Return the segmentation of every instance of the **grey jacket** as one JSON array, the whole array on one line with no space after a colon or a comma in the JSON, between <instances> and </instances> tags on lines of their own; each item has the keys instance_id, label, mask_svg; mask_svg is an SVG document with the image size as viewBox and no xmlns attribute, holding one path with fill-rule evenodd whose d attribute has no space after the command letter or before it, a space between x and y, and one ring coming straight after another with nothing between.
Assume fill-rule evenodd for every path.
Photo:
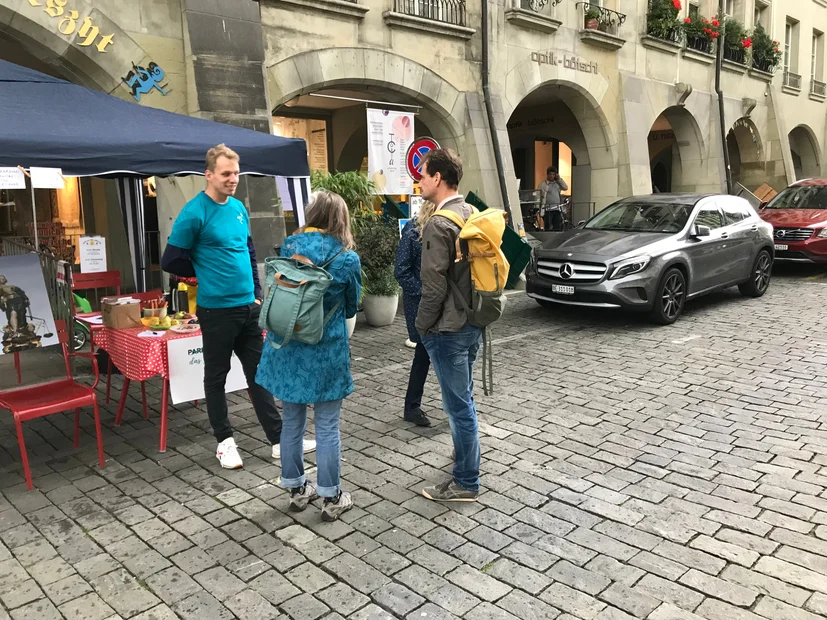
<instances>
[{"instance_id":1,"label":"grey jacket","mask_svg":"<svg viewBox=\"0 0 827 620\"><path fill-rule=\"evenodd\" d=\"M456 262L456 242L461 228L443 216L434 216L425 225L423 232L421 266L422 296L419 306L416 322L416 329L420 334L458 331L466 325L467 319L462 303L470 307L471 293L470 265L467 261ZM453 211L465 220L472 214L472 208L464 202L464 198L459 195L444 204L441 209ZM464 299L458 299L449 283L449 279L457 283Z\"/></svg>"}]
</instances>

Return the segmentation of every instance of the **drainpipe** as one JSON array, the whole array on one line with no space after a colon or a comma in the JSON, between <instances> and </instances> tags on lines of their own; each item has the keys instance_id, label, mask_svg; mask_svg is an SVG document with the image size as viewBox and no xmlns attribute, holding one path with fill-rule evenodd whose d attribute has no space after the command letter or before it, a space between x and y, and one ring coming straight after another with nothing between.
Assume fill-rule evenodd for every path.
<instances>
[{"instance_id":1,"label":"drainpipe","mask_svg":"<svg viewBox=\"0 0 827 620\"><path fill-rule=\"evenodd\" d=\"M511 228L515 228L511 211L506 182L504 165L500 149L500 145L495 123L491 98L489 80L490 65L489 60L489 40L490 36L489 19L489 9L488 0L481 0L482 20L482 80L484 100L487 116L490 135L503 203L504 209L508 216L508 224Z\"/></svg>"},{"instance_id":2,"label":"drainpipe","mask_svg":"<svg viewBox=\"0 0 827 620\"><path fill-rule=\"evenodd\" d=\"M721 18L721 34L718 40L716 58L715 88L718 98L720 134L725 168L726 188L729 195L733 195L733 185L729 154L727 146L727 133L725 115L724 95L721 84L721 78L723 57L725 30L724 9L724 0L719 0L718 5L718 14Z\"/></svg>"}]
</instances>

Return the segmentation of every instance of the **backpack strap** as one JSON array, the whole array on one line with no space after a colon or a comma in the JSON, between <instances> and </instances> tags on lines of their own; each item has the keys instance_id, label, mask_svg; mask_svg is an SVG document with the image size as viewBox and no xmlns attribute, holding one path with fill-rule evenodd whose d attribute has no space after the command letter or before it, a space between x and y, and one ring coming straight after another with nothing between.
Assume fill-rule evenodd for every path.
<instances>
[{"instance_id":1,"label":"backpack strap","mask_svg":"<svg viewBox=\"0 0 827 620\"><path fill-rule=\"evenodd\" d=\"M440 209L434 213L434 216L440 216L445 218L451 221L455 224L460 228L464 227L466 221L458 214L452 211L445 209Z\"/></svg>"},{"instance_id":2,"label":"backpack strap","mask_svg":"<svg viewBox=\"0 0 827 620\"><path fill-rule=\"evenodd\" d=\"M275 349L278 350L288 345L294 332L296 323L303 299L304 293L306 289L304 287L300 287L299 297L298 301L294 306L294 310L290 320L289 328L281 343L280 344L275 342L269 337L266 338L267 342ZM269 302L273 299L268 296L267 307L262 309L263 314L265 310L269 311ZM280 274L276 274L276 278L280 278ZM266 316L264 313L262 316Z\"/></svg>"},{"instance_id":3,"label":"backpack strap","mask_svg":"<svg viewBox=\"0 0 827 620\"><path fill-rule=\"evenodd\" d=\"M320 266L321 268L326 270L339 256L343 255L346 251L346 250L343 246L340 251L329 260L321 265Z\"/></svg>"}]
</instances>

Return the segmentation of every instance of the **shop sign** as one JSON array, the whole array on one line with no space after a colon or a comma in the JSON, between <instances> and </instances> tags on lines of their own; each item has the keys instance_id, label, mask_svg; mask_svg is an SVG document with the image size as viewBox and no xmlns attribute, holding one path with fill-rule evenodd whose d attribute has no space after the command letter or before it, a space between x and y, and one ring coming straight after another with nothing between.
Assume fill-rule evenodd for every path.
<instances>
[{"instance_id":1,"label":"shop sign","mask_svg":"<svg viewBox=\"0 0 827 620\"><path fill-rule=\"evenodd\" d=\"M414 115L411 113L369 108L367 112L368 130L368 176L375 185L375 194L411 194L413 190L413 181L407 173L405 157L413 140L414 130Z\"/></svg>"},{"instance_id":2,"label":"shop sign","mask_svg":"<svg viewBox=\"0 0 827 620\"><path fill-rule=\"evenodd\" d=\"M531 60L541 65L543 64L558 65L568 69L589 73L598 74L598 63L586 61L575 56L562 55L556 52L551 51L547 52L538 52L536 51L531 53Z\"/></svg>"},{"instance_id":3,"label":"shop sign","mask_svg":"<svg viewBox=\"0 0 827 620\"><path fill-rule=\"evenodd\" d=\"M81 236L79 242L80 265L81 273L98 273L107 271L106 244L105 238L101 236Z\"/></svg>"},{"instance_id":4,"label":"shop sign","mask_svg":"<svg viewBox=\"0 0 827 620\"><path fill-rule=\"evenodd\" d=\"M522 126L531 127L554 123L555 119L553 116L549 116L541 118L537 117L523 121L524 120L518 120L507 124L507 130L516 129L524 127Z\"/></svg>"},{"instance_id":5,"label":"shop sign","mask_svg":"<svg viewBox=\"0 0 827 620\"><path fill-rule=\"evenodd\" d=\"M413 180L418 182L421 178L421 170L425 155L432 150L440 148L438 144L434 139L428 137L424 137L413 142L408 150L406 157L406 162L407 172Z\"/></svg>"},{"instance_id":6,"label":"shop sign","mask_svg":"<svg viewBox=\"0 0 827 620\"><path fill-rule=\"evenodd\" d=\"M165 90L168 84L160 85L165 77L165 71L153 61L146 67L138 66L133 63L132 68L123 80L131 90L131 94L136 101L140 102L141 95L148 94L155 88L164 96L170 91Z\"/></svg>"},{"instance_id":7,"label":"shop sign","mask_svg":"<svg viewBox=\"0 0 827 620\"><path fill-rule=\"evenodd\" d=\"M26 189L25 175L22 169L15 167L0 167L0 189Z\"/></svg>"},{"instance_id":8,"label":"shop sign","mask_svg":"<svg viewBox=\"0 0 827 620\"><path fill-rule=\"evenodd\" d=\"M170 378L170 392L173 404L205 399L204 385L203 337L199 335L191 337L172 340L167 341ZM231 367L226 379L225 392L229 393L247 389L247 382L239 359L233 354L231 360Z\"/></svg>"},{"instance_id":9,"label":"shop sign","mask_svg":"<svg viewBox=\"0 0 827 620\"><path fill-rule=\"evenodd\" d=\"M27 0L32 7L40 7L51 17L58 20L58 31L68 37L75 37L77 45L88 48L94 44L99 53L105 53L108 46L113 43L114 34L102 35L98 26L94 25L92 17L88 15L79 25L78 20L80 15L78 11L66 6L70 0Z\"/></svg>"}]
</instances>

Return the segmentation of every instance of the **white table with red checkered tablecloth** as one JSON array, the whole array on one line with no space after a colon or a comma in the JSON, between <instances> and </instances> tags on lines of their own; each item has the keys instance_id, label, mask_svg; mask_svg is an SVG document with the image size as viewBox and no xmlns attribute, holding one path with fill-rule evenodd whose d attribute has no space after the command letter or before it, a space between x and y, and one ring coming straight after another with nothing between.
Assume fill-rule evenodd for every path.
<instances>
[{"instance_id":1,"label":"white table with red checkered tablecloth","mask_svg":"<svg viewBox=\"0 0 827 620\"><path fill-rule=\"evenodd\" d=\"M107 352L112 362L121 372L124 378L124 383L115 420L116 426L121 423L129 386L132 381L140 381L144 390L143 382L157 375L162 377L161 421L160 438L160 451L165 453L167 440L169 393L169 368L167 344L170 340L184 339L202 335L200 331L184 334L168 331L162 337L140 337L140 333L148 331L145 327L116 330L105 327L92 335L95 345Z\"/></svg>"}]
</instances>

